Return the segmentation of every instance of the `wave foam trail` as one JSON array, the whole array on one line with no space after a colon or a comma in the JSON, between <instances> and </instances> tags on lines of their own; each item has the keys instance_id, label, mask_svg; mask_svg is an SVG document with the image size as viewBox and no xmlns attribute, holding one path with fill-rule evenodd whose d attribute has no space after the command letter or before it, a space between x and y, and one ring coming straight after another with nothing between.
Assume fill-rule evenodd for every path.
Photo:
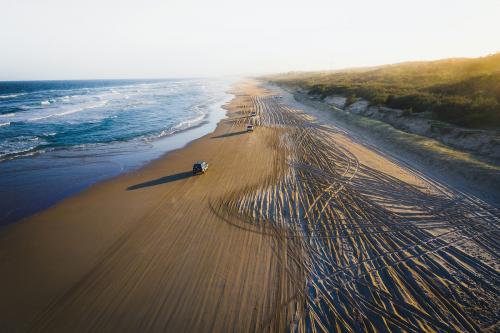
<instances>
[{"instance_id":1,"label":"wave foam trail","mask_svg":"<svg viewBox=\"0 0 500 333\"><path fill-rule=\"evenodd\" d=\"M14 94L0 95L0 99L14 98L17 97L25 95L25 93L17 93L19 94Z\"/></svg>"},{"instance_id":2,"label":"wave foam trail","mask_svg":"<svg viewBox=\"0 0 500 333\"><path fill-rule=\"evenodd\" d=\"M105 100L97 102L93 103L90 103L84 106L62 112L55 113L43 116L35 117L28 119L28 121L32 122L50 118L64 116L76 113L87 110L101 107L105 106L108 102L108 100Z\"/></svg>"}]
</instances>

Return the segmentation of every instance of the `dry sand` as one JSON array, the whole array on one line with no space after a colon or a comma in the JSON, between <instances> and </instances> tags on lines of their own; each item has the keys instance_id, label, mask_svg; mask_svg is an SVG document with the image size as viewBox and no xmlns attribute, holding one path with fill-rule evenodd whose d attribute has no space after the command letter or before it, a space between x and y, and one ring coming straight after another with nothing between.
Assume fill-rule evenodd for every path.
<instances>
[{"instance_id":1,"label":"dry sand","mask_svg":"<svg viewBox=\"0 0 500 333\"><path fill-rule=\"evenodd\" d=\"M499 329L499 309L498 210L469 195L455 191L367 148L340 129L311 122L309 116L282 103L280 99L252 80L235 87L235 97L228 107L228 118L220 123L215 132L171 153L136 172L102 183L35 216L5 229L0 234L0 331L26 331L62 332L99 331L138 332L185 331L359 331L394 330L415 331L495 331ZM202 158L211 164L207 174L195 177L190 174L191 163ZM243 132L247 122L257 125L254 133ZM248 117L253 110L258 117Z\"/></svg>"}]
</instances>

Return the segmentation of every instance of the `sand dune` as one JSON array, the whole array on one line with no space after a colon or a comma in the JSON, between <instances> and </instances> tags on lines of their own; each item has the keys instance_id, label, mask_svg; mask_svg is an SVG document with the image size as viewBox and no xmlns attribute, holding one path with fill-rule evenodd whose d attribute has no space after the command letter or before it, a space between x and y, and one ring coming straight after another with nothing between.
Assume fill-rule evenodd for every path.
<instances>
[{"instance_id":1,"label":"sand dune","mask_svg":"<svg viewBox=\"0 0 500 333\"><path fill-rule=\"evenodd\" d=\"M134 173L100 184L32 218L3 230L0 236L0 329L6 331L115 331L126 332L193 331L313 331L495 331L499 330L499 211L474 197L454 190L356 142L342 129L312 121L310 116L286 105L274 93L249 80L235 88L235 97L228 107L228 116L211 135L204 137ZM211 165L208 174L192 177L189 171L193 161L204 158ZM257 126L254 134L243 131L248 122Z\"/></svg>"}]
</instances>

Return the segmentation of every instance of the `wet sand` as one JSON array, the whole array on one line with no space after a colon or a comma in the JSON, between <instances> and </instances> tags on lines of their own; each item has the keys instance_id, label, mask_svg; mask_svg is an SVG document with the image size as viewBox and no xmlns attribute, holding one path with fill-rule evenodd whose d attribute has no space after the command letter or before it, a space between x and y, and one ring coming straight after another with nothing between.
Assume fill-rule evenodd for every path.
<instances>
[{"instance_id":1,"label":"wet sand","mask_svg":"<svg viewBox=\"0 0 500 333\"><path fill-rule=\"evenodd\" d=\"M342 129L317 123L300 110L287 106L271 92L252 80L235 87L235 97L228 106L228 118L222 121L214 132L134 172L97 185L29 219L3 229L0 238L0 331L23 331L65 332L96 331L145 332L176 331L352 331L401 330L410 331L498 331L499 311L498 210L467 194L458 192L370 149L353 139ZM206 175L191 176L192 162L202 159L211 165ZM248 122L257 126L252 134L243 130Z\"/></svg>"}]
</instances>

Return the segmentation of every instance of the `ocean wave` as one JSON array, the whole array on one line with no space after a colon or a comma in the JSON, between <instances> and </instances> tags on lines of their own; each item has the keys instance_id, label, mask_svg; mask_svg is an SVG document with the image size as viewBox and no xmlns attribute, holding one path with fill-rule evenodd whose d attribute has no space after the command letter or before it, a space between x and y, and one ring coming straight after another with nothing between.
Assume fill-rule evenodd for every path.
<instances>
[{"instance_id":1,"label":"ocean wave","mask_svg":"<svg viewBox=\"0 0 500 333\"><path fill-rule=\"evenodd\" d=\"M182 130L192 127L200 123L205 119L207 115L204 113L202 114L200 114L196 117L183 121L176 125L171 128L175 131Z\"/></svg>"},{"instance_id":2,"label":"ocean wave","mask_svg":"<svg viewBox=\"0 0 500 333\"><path fill-rule=\"evenodd\" d=\"M19 93L15 94L12 94L0 95L0 99L14 98L20 96L26 95L26 93Z\"/></svg>"},{"instance_id":3,"label":"ocean wave","mask_svg":"<svg viewBox=\"0 0 500 333\"><path fill-rule=\"evenodd\" d=\"M0 152L0 162L4 162L10 160L17 159L17 158L33 156L39 153L41 153L44 151L42 150L37 150L39 151L33 150L29 150L31 151L22 152L15 154L8 154L2 155Z\"/></svg>"},{"instance_id":4,"label":"ocean wave","mask_svg":"<svg viewBox=\"0 0 500 333\"><path fill-rule=\"evenodd\" d=\"M61 113L55 114L58 116L62 116L71 114L86 110L91 109L102 107L106 105L109 101L107 100L102 100L102 101L83 107L70 110Z\"/></svg>"},{"instance_id":5,"label":"ocean wave","mask_svg":"<svg viewBox=\"0 0 500 333\"><path fill-rule=\"evenodd\" d=\"M163 130L158 134L142 138L147 142L150 142L157 139L175 134L176 133L196 126L200 124L208 115L204 113L193 118L186 120L182 121L168 129Z\"/></svg>"},{"instance_id":6,"label":"ocean wave","mask_svg":"<svg viewBox=\"0 0 500 333\"><path fill-rule=\"evenodd\" d=\"M4 160L18 157L40 151L43 146L46 142L38 137L34 136L18 136L20 137L10 139L0 143L0 161L4 161Z\"/></svg>"},{"instance_id":7,"label":"ocean wave","mask_svg":"<svg viewBox=\"0 0 500 333\"><path fill-rule=\"evenodd\" d=\"M43 116L35 117L28 119L28 121L32 122L41 120L55 117L59 117L68 115L80 112L85 110L97 108L105 106L108 102L108 100L103 100L98 102L81 107L62 112L55 113Z\"/></svg>"},{"instance_id":8,"label":"ocean wave","mask_svg":"<svg viewBox=\"0 0 500 333\"><path fill-rule=\"evenodd\" d=\"M0 118L4 118L11 117L15 116L15 113L8 113L6 114L0 114Z\"/></svg>"},{"instance_id":9,"label":"ocean wave","mask_svg":"<svg viewBox=\"0 0 500 333\"><path fill-rule=\"evenodd\" d=\"M46 100L43 101L39 103L42 105L50 105L51 104L50 101Z\"/></svg>"},{"instance_id":10,"label":"ocean wave","mask_svg":"<svg viewBox=\"0 0 500 333\"><path fill-rule=\"evenodd\" d=\"M8 123L0 123L0 127L5 126L11 125L10 124L10 122L6 122Z\"/></svg>"},{"instance_id":11,"label":"ocean wave","mask_svg":"<svg viewBox=\"0 0 500 333\"><path fill-rule=\"evenodd\" d=\"M37 147L36 147L32 149L28 149L24 151L20 151L15 153L4 154L0 153L0 162L4 162L9 160L13 160L19 158L23 158L32 156L44 153L49 150L45 149L41 149Z\"/></svg>"}]
</instances>

